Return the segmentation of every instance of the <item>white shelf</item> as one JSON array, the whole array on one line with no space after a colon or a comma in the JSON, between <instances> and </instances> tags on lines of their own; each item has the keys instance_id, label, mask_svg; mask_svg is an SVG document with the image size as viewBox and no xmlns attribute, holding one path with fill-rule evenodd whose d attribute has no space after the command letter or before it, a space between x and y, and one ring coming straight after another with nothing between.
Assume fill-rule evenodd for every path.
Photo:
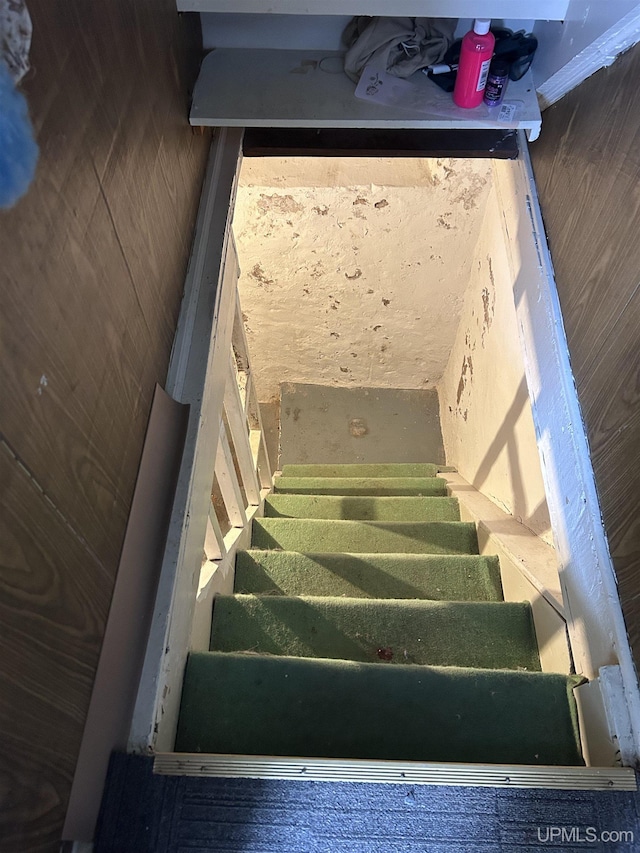
<instances>
[{"instance_id":1,"label":"white shelf","mask_svg":"<svg viewBox=\"0 0 640 853\"><path fill-rule=\"evenodd\" d=\"M393 14L405 16L472 18L480 16L499 19L546 20L564 20L570 0L396 0L393 5ZM389 15L389 0L271 0L267 3L262 0L177 0L178 11L193 11L207 13L255 13L301 15Z\"/></svg>"},{"instance_id":2,"label":"white shelf","mask_svg":"<svg viewBox=\"0 0 640 853\"><path fill-rule=\"evenodd\" d=\"M190 121L192 125L262 127L328 127L453 129L478 128L515 128L527 130L530 139L535 139L540 131L541 117L530 73L518 82L510 82L505 101L517 104L517 114L511 122L497 122L496 109L490 110L483 105L473 110L459 109L450 97L419 71L411 79L425 98L420 113L355 99L355 85L341 70L341 53L327 51L310 51L222 49L212 51L204 59L194 93Z\"/></svg>"}]
</instances>

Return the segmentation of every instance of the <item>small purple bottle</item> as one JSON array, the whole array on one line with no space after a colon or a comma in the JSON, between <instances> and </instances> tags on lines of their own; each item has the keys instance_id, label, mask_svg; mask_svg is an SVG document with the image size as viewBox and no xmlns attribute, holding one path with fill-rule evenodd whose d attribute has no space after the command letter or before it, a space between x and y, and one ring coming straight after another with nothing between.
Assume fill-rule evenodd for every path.
<instances>
[{"instance_id":1,"label":"small purple bottle","mask_svg":"<svg viewBox=\"0 0 640 853\"><path fill-rule=\"evenodd\" d=\"M509 77L509 67L508 63L500 59L495 59L491 64L483 98L485 104L489 107L497 106L502 103Z\"/></svg>"}]
</instances>

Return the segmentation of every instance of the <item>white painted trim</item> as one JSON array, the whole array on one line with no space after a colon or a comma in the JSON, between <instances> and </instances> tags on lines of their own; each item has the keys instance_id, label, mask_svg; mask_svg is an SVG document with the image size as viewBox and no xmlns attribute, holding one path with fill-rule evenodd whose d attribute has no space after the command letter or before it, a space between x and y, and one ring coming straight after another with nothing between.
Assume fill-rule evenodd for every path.
<instances>
[{"instance_id":1,"label":"white painted trim","mask_svg":"<svg viewBox=\"0 0 640 853\"><path fill-rule=\"evenodd\" d=\"M212 143L202 190L193 244L186 276L184 293L170 360L165 389L176 400L183 401L185 380L195 329L196 319L203 288L211 288L217 280L217 273L222 263L223 240L217 245L212 245L209 234L222 228L224 233L229 230L228 211L234 207L237 181L238 153L231 184L229 180L229 171L234 155L228 156L228 149L241 148L242 131L221 128L217 131ZM227 196L229 206L221 222L224 200L223 196Z\"/></svg>"},{"instance_id":2,"label":"white painted trim","mask_svg":"<svg viewBox=\"0 0 640 853\"><path fill-rule=\"evenodd\" d=\"M541 109L545 109L559 100L566 94L600 69L611 65L619 55L640 41L640 5L610 28L590 45L575 56L562 68L541 84L537 89Z\"/></svg>"},{"instance_id":3,"label":"white painted trim","mask_svg":"<svg viewBox=\"0 0 640 853\"><path fill-rule=\"evenodd\" d=\"M602 520L588 444L570 364L568 349L550 255L547 244L525 137L519 133L521 152L518 160L505 166L493 161L494 178L501 204L503 233L513 276L516 313L546 493L559 563L560 578L572 651L577 671L592 679L597 678L601 667L618 663L624 690L618 701L625 701L632 731L627 734L633 744L629 761L634 764L640 760L640 692L618 595L616 581Z\"/></svg>"},{"instance_id":4,"label":"white painted trim","mask_svg":"<svg viewBox=\"0 0 640 853\"><path fill-rule=\"evenodd\" d=\"M247 525L243 528L231 528L224 538L225 556L215 561L206 561L202 566L198 591L193 618L190 649L196 651L209 651L212 618L212 609L215 597L219 594L228 595L233 594L235 574L235 561L238 550L246 549L250 547L253 518L262 517L264 513L264 499L270 490L262 490L259 505L249 507Z\"/></svg>"},{"instance_id":5,"label":"white painted trim","mask_svg":"<svg viewBox=\"0 0 640 853\"><path fill-rule=\"evenodd\" d=\"M446 480L448 493L459 501L461 521L472 521L476 525L480 555L498 555L505 601L528 601L531 606L542 671L570 674L571 666L564 610L558 576L555 550L529 529L499 507L456 472L439 472L438 476Z\"/></svg>"},{"instance_id":6,"label":"white painted trim","mask_svg":"<svg viewBox=\"0 0 640 853\"><path fill-rule=\"evenodd\" d=\"M255 506L260 502L260 487L249 438L249 427L246 416L238 385L238 379L234 358L229 359L229 374L225 388L224 407L246 496L249 504Z\"/></svg>"},{"instance_id":7,"label":"white painted trim","mask_svg":"<svg viewBox=\"0 0 640 853\"><path fill-rule=\"evenodd\" d=\"M242 130L222 129L214 139L201 200L193 249L167 383L167 390L180 401L190 405L189 423L169 528L145 659L128 744L130 750L140 752L173 747L184 668L191 632L208 518L215 457L218 442L222 400L229 356L237 280L237 265L223 262L230 244L230 212L233 208L242 138Z\"/></svg>"},{"instance_id":8,"label":"white painted trim","mask_svg":"<svg viewBox=\"0 0 640 853\"><path fill-rule=\"evenodd\" d=\"M633 738L633 726L629 716L629 704L625 695L625 685L622 675L621 666L605 666L600 669L600 682L603 701L612 739L617 747L621 762L626 765L632 765L638 759Z\"/></svg>"},{"instance_id":9,"label":"white painted trim","mask_svg":"<svg viewBox=\"0 0 640 853\"><path fill-rule=\"evenodd\" d=\"M493 18L528 20L534 19L561 20L565 17L570 0L521 0L516 4L511 0L394 0L393 11L395 15L412 16L471 18L480 15ZM262 13L274 15L350 15L389 15L389 0L270 0L266 9L264 0L177 0L177 11L191 11L216 13Z\"/></svg>"},{"instance_id":10,"label":"white painted trim","mask_svg":"<svg viewBox=\"0 0 640 853\"><path fill-rule=\"evenodd\" d=\"M231 450L224 422L221 422L218 445L216 453L215 472L231 526L242 528L247 524L246 508L236 473Z\"/></svg>"},{"instance_id":11,"label":"white painted trim","mask_svg":"<svg viewBox=\"0 0 640 853\"><path fill-rule=\"evenodd\" d=\"M205 557L210 561L217 561L223 558L227 552L224 541L224 537L212 503L210 503L209 512L205 537L204 550Z\"/></svg>"},{"instance_id":12,"label":"white painted trim","mask_svg":"<svg viewBox=\"0 0 640 853\"><path fill-rule=\"evenodd\" d=\"M573 693L576 705L582 753L586 766L611 767L621 766L620 756L616 749L610 730L610 726L605 711L600 680L596 679L580 685L573 689Z\"/></svg>"},{"instance_id":13,"label":"white painted trim","mask_svg":"<svg viewBox=\"0 0 640 853\"><path fill-rule=\"evenodd\" d=\"M253 372L250 367L248 343L242 313L240 300L238 295L234 320L233 345L236 357L247 377L245 389L245 414L250 425L249 440L254 462L257 468L260 485L263 489L271 490L273 483L273 477L261 415L259 400Z\"/></svg>"},{"instance_id":14,"label":"white painted trim","mask_svg":"<svg viewBox=\"0 0 640 853\"><path fill-rule=\"evenodd\" d=\"M253 371L246 371L246 382L244 390L243 411L246 418L249 419L250 415L250 403L254 382Z\"/></svg>"},{"instance_id":15,"label":"white painted trim","mask_svg":"<svg viewBox=\"0 0 640 853\"><path fill-rule=\"evenodd\" d=\"M556 553L554 549L529 529L503 510L457 473L438 472L438 476L446 481L449 494L458 499L465 520L472 520L479 529L479 536L484 530L487 538L493 540L500 539L501 548L518 570L559 615L564 617L564 610L558 574ZM487 551L481 549L481 553L491 553Z\"/></svg>"},{"instance_id":16,"label":"white painted trim","mask_svg":"<svg viewBox=\"0 0 640 853\"><path fill-rule=\"evenodd\" d=\"M635 773L627 768L600 768L553 766L535 766L365 760L357 759L335 759L307 757L258 756L190 753L156 754L153 773L165 775L226 778L233 777L269 779L308 780L323 782L347 781L352 782L422 785L486 786L505 788L528 788L586 790L637 790Z\"/></svg>"}]
</instances>

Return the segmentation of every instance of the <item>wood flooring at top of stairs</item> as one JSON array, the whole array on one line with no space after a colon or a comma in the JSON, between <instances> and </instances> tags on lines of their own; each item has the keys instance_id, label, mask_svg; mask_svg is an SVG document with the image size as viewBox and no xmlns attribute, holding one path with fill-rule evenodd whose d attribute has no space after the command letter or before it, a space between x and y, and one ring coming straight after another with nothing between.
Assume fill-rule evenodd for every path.
<instances>
[{"instance_id":1,"label":"wood flooring at top of stairs","mask_svg":"<svg viewBox=\"0 0 640 853\"><path fill-rule=\"evenodd\" d=\"M193 135L186 120L189 67L197 58L197 47L186 40L186 21L177 17L173 0L28 0L33 29L30 57L31 69L22 82L40 153L35 179L24 198L0 215L3 308L0 314L0 379L4 403L0 416L2 483L0 534L4 555L0 607L5 652L0 663L0 725L3 735L0 775L3 780L0 838L3 853L58 852L65 812L109 607L155 384L165 380L209 145L208 138Z\"/></svg>"}]
</instances>

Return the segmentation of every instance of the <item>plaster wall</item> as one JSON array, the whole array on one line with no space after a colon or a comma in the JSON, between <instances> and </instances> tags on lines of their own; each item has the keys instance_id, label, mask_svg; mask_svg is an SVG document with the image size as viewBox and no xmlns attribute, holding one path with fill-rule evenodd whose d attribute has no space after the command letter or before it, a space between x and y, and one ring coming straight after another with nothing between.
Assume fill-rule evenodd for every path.
<instances>
[{"instance_id":1,"label":"plaster wall","mask_svg":"<svg viewBox=\"0 0 640 853\"><path fill-rule=\"evenodd\" d=\"M489 190L490 162L481 160L449 160L329 158L259 158L243 162L233 225L242 269L239 285L249 345L261 401L278 398L280 382L415 389L432 388L440 381L454 342Z\"/></svg>"},{"instance_id":2,"label":"plaster wall","mask_svg":"<svg viewBox=\"0 0 640 853\"><path fill-rule=\"evenodd\" d=\"M457 466L460 475L497 504L552 545L550 524L516 321L512 279L502 230L499 226L500 214L495 190L491 189L486 205L484 221L473 257L468 292L450 358L439 386L442 430L448 464Z\"/></svg>"}]
</instances>

